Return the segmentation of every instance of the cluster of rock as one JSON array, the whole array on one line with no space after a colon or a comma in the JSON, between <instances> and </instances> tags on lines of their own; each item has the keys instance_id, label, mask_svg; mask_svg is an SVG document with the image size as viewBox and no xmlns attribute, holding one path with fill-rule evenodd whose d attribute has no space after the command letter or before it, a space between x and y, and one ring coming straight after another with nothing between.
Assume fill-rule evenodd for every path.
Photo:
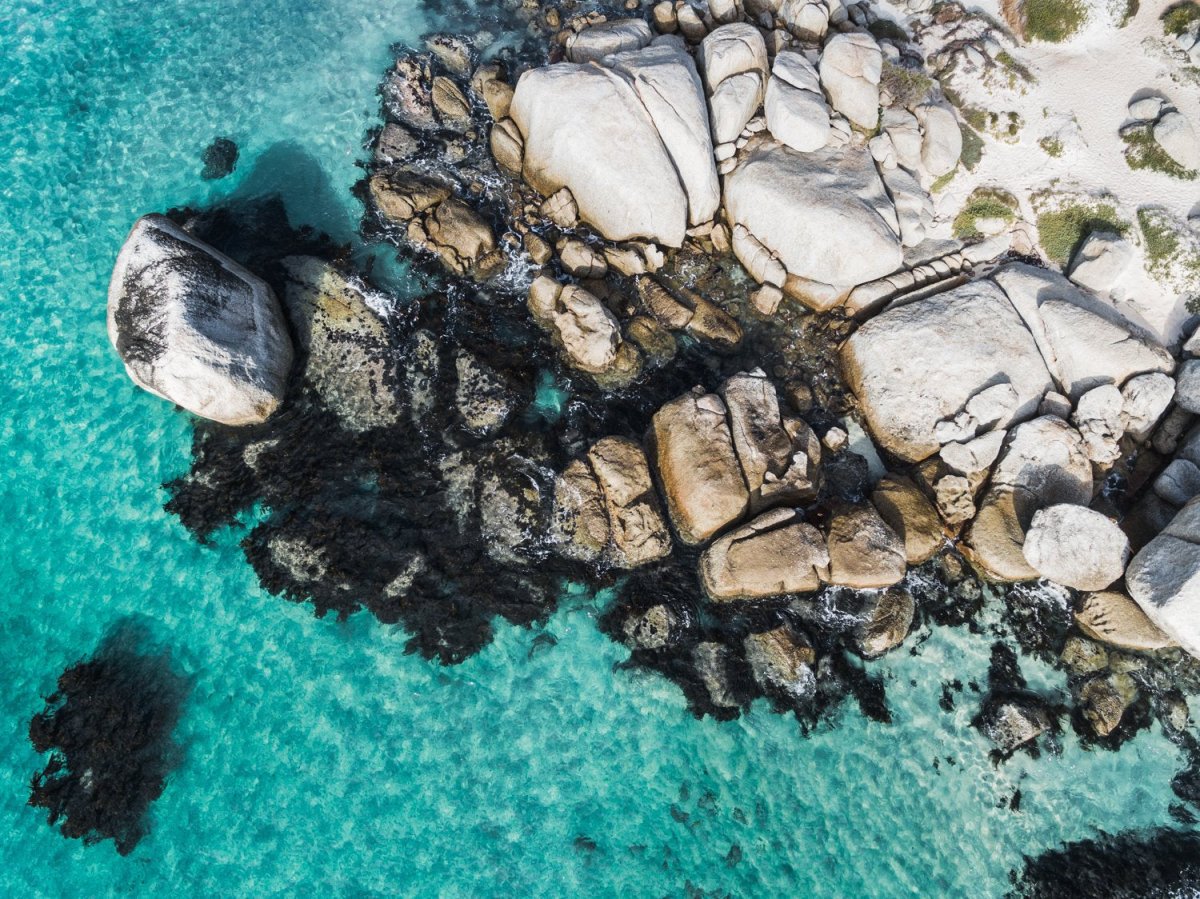
<instances>
[{"instance_id":1,"label":"cluster of rock","mask_svg":"<svg viewBox=\"0 0 1200 899\"><path fill-rule=\"evenodd\" d=\"M1168 100L1159 96L1151 95L1131 101L1128 107L1129 121L1121 129L1121 135L1143 132L1149 134L1157 145L1177 164L1183 169L1192 172L1200 170L1200 140L1191 121ZM1196 51L1200 56L1200 47Z\"/></svg>"}]
</instances>

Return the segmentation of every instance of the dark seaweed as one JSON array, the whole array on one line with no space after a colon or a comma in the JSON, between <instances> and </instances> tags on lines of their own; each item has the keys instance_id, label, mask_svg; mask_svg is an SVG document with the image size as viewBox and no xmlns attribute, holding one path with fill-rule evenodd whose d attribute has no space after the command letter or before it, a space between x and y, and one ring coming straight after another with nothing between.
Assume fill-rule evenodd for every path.
<instances>
[{"instance_id":1,"label":"dark seaweed","mask_svg":"<svg viewBox=\"0 0 1200 899\"><path fill-rule=\"evenodd\" d=\"M168 776L180 761L180 751L172 736L189 690L189 680L174 669L169 652L149 645L146 631L136 623L124 622L106 636L93 656L66 669L57 680L57 690L46 700L46 709L32 718L28 734L35 751L51 754L45 768L32 776L29 805L47 810L50 825L60 822L62 835L92 844L111 838L120 854L127 855L148 832L147 810L162 793Z\"/></svg>"},{"instance_id":2,"label":"dark seaweed","mask_svg":"<svg viewBox=\"0 0 1200 899\"><path fill-rule=\"evenodd\" d=\"M1195 894L1200 888L1200 833L1162 828L1141 832L1133 831L1110 835L1102 832L1098 837L1065 844L1060 849L1050 850L1034 858L1026 857L1023 870L1010 873L1014 888L1010 896L1030 899L1058 899L1065 896L1074 899L1144 899Z\"/></svg>"}]
</instances>

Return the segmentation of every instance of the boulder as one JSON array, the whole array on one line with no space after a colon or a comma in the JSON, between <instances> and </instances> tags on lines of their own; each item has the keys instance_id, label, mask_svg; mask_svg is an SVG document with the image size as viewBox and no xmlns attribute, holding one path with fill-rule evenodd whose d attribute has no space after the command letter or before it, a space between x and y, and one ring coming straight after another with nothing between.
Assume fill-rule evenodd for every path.
<instances>
[{"instance_id":1,"label":"boulder","mask_svg":"<svg viewBox=\"0 0 1200 899\"><path fill-rule=\"evenodd\" d=\"M729 671L729 650L721 643L713 641L704 641L696 645L692 651L692 663L711 704L715 707L729 709L737 708L739 704L733 692Z\"/></svg>"},{"instance_id":2,"label":"boulder","mask_svg":"<svg viewBox=\"0 0 1200 899\"><path fill-rule=\"evenodd\" d=\"M881 176L887 192L895 206L898 227L902 244L906 247L915 247L925 240L927 227L933 224L933 206L931 197L911 174L899 167L889 169L885 168L881 169Z\"/></svg>"},{"instance_id":3,"label":"boulder","mask_svg":"<svg viewBox=\"0 0 1200 899\"><path fill-rule=\"evenodd\" d=\"M916 107L915 114L922 130L921 161L922 168L929 177L936 179L954 170L958 163L962 150L962 132L953 110L946 105L926 104Z\"/></svg>"},{"instance_id":4,"label":"boulder","mask_svg":"<svg viewBox=\"0 0 1200 899\"><path fill-rule=\"evenodd\" d=\"M1051 728L1052 723L1050 715L1044 703L1036 697L1022 694L991 697L986 701L977 721L983 733L1003 755L1009 755L1017 749L1030 744L1039 736Z\"/></svg>"},{"instance_id":5,"label":"boulder","mask_svg":"<svg viewBox=\"0 0 1200 899\"><path fill-rule=\"evenodd\" d=\"M868 151L862 147L826 148L804 155L772 141L759 141L726 179L725 204L731 224L742 227L779 260L791 275L832 288L832 302L836 302L855 285L889 274L903 264L895 212ZM751 263L734 244L740 260L749 270Z\"/></svg>"},{"instance_id":6,"label":"boulder","mask_svg":"<svg viewBox=\"0 0 1200 899\"><path fill-rule=\"evenodd\" d=\"M600 486L586 462L574 459L556 479L554 487L554 503L551 521L551 537L562 556L584 562L598 561L609 543L609 520Z\"/></svg>"},{"instance_id":7,"label":"boulder","mask_svg":"<svg viewBox=\"0 0 1200 899\"><path fill-rule=\"evenodd\" d=\"M1083 438L1085 451L1090 459L1099 465L1109 465L1120 458L1119 442L1124 433L1123 396L1115 386L1107 384L1089 390L1080 397L1071 419Z\"/></svg>"},{"instance_id":8,"label":"boulder","mask_svg":"<svg viewBox=\"0 0 1200 899\"><path fill-rule=\"evenodd\" d=\"M358 279L343 273L329 263L312 257L289 257L282 262L286 278L284 302L300 350L305 360L304 377L346 428L355 432L396 425L401 419L403 400L394 379L394 362L385 322L371 305L382 298Z\"/></svg>"},{"instance_id":9,"label":"boulder","mask_svg":"<svg viewBox=\"0 0 1200 899\"><path fill-rule=\"evenodd\" d=\"M1200 142L1190 121L1178 111L1172 110L1162 115L1153 127L1153 138L1171 158L1184 169L1193 171L1200 170Z\"/></svg>"},{"instance_id":10,"label":"boulder","mask_svg":"<svg viewBox=\"0 0 1200 899\"><path fill-rule=\"evenodd\" d=\"M266 420L283 401L294 352L280 305L268 285L236 262L184 231L164 216L153 214L138 219L127 237L114 266L108 293L107 324L109 338L125 365L126 372L137 385L204 418L231 425L256 424Z\"/></svg>"},{"instance_id":11,"label":"boulder","mask_svg":"<svg viewBox=\"0 0 1200 899\"><path fill-rule=\"evenodd\" d=\"M1079 697L1083 715L1096 734L1101 737L1108 736L1118 727L1126 710L1137 695L1137 689L1128 674L1115 674L1105 677L1095 677L1086 682L1080 690Z\"/></svg>"},{"instance_id":12,"label":"boulder","mask_svg":"<svg viewBox=\"0 0 1200 899\"><path fill-rule=\"evenodd\" d=\"M1175 395L1175 380L1168 375L1158 372L1132 377L1122 386L1122 413L1125 432L1138 442L1145 442L1151 435L1160 419L1170 404Z\"/></svg>"},{"instance_id":13,"label":"boulder","mask_svg":"<svg viewBox=\"0 0 1200 899\"><path fill-rule=\"evenodd\" d=\"M1164 469L1154 481L1153 490L1160 497L1174 506L1182 506L1200 493L1200 468L1185 458L1176 458Z\"/></svg>"},{"instance_id":14,"label":"boulder","mask_svg":"<svg viewBox=\"0 0 1200 899\"><path fill-rule=\"evenodd\" d=\"M626 438L607 437L594 444L587 455L602 494L609 522L611 542L610 563L619 568L634 568L666 557L671 551L671 541L653 485L645 453L637 443Z\"/></svg>"},{"instance_id":15,"label":"boulder","mask_svg":"<svg viewBox=\"0 0 1200 899\"><path fill-rule=\"evenodd\" d=\"M566 46L567 57L571 63L586 63L600 60L608 55L625 51L635 51L650 44L654 36L648 24L640 19L623 19L590 26L570 36Z\"/></svg>"},{"instance_id":16,"label":"boulder","mask_svg":"<svg viewBox=\"0 0 1200 899\"><path fill-rule=\"evenodd\" d=\"M624 621L622 627L626 644L633 650L655 651L667 648L677 641L681 628L680 617L667 605L660 604L632 614Z\"/></svg>"},{"instance_id":17,"label":"boulder","mask_svg":"<svg viewBox=\"0 0 1200 899\"><path fill-rule=\"evenodd\" d=\"M516 408L515 398L511 390L496 372L474 355L464 350L458 350L455 359L456 376L455 403L465 428L472 434L480 437L493 435L500 430Z\"/></svg>"},{"instance_id":18,"label":"boulder","mask_svg":"<svg viewBox=\"0 0 1200 899\"><path fill-rule=\"evenodd\" d=\"M1138 651L1151 651L1175 645L1174 641L1147 617L1139 605L1123 593L1110 591L1087 594L1075 616L1075 622L1082 632L1092 638L1112 646Z\"/></svg>"},{"instance_id":19,"label":"boulder","mask_svg":"<svg viewBox=\"0 0 1200 899\"><path fill-rule=\"evenodd\" d=\"M860 589L870 589L886 587L899 582L906 573L906 555L904 542L886 523L873 506L867 502L854 505L842 504L832 512L828 525L827 542L830 564L829 580L832 584Z\"/></svg>"},{"instance_id":20,"label":"boulder","mask_svg":"<svg viewBox=\"0 0 1200 899\"><path fill-rule=\"evenodd\" d=\"M1017 425L1010 431L1008 443L992 473L991 482L978 511L965 536L966 551L977 567L992 580L1007 582L1037 579L1038 574L1026 559L1023 550L1026 532L1038 510L1058 504L1082 505L1092 501L1092 469L1079 434L1061 419L1047 416Z\"/></svg>"},{"instance_id":21,"label":"boulder","mask_svg":"<svg viewBox=\"0 0 1200 899\"><path fill-rule=\"evenodd\" d=\"M733 23L716 28L703 39L700 50L700 65L704 80L710 94L724 81L741 73L751 72L760 75L760 83L765 83L769 71L766 46L761 32L753 26L745 23Z\"/></svg>"},{"instance_id":22,"label":"boulder","mask_svg":"<svg viewBox=\"0 0 1200 899\"><path fill-rule=\"evenodd\" d=\"M820 63L821 82L834 108L853 123L867 131L877 128L879 116L879 84L882 73L882 55L876 41L867 33L837 34L825 44Z\"/></svg>"},{"instance_id":23,"label":"boulder","mask_svg":"<svg viewBox=\"0 0 1200 899\"><path fill-rule=\"evenodd\" d=\"M991 386L1006 385L1013 392L1012 409L992 423L1000 428L1033 415L1043 395L1053 387L1050 375L1028 330L1002 291L991 281L974 281L951 290L886 311L863 325L842 347L842 360L847 382L857 396L875 440L890 452L914 463L938 451L941 444L937 424L964 411L969 400ZM979 410L979 414L990 415L995 412Z\"/></svg>"},{"instance_id":24,"label":"boulder","mask_svg":"<svg viewBox=\"0 0 1200 899\"><path fill-rule=\"evenodd\" d=\"M821 454L819 443L811 430L800 419L783 419L774 386L760 369L750 373L740 373L726 380L720 388L720 393L726 405L733 442L750 494L751 511L756 511L782 503L795 505L816 498L818 471Z\"/></svg>"},{"instance_id":25,"label":"boulder","mask_svg":"<svg viewBox=\"0 0 1200 899\"><path fill-rule=\"evenodd\" d=\"M798 513L791 509L775 509L760 516L749 523L719 538L702 554L699 564L700 580L706 595L711 601L752 600L817 590L828 573L829 558L822 535L815 527L802 521Z\"/></svg>"},{"instance_id":26,"label":"boulder","mask_svg":"<svg viewBox=\"0 0 1200 899\"><path fill-rule=\"evenodd\" d=\"M740 73L725 79L713 90L709 100L710 121L713 141L717 144L727 144L736 141L763 101L763 77L758 71Z\"/></svg>"},{"instance_id":27,"label":"boulder","mask_svg":"<svg viewBox=\"0 0 1200 899\"><path fill-rule=\"evenodd\" d=\"M910 565L920 565L932 558L945 544L945 538L937 510L912 481L900 475L887 475L877 484L870 500L885 522L903 541L906 561Z\"/></svg>"},{"instance_id":28,"label":"boulder","mask_svg":"<svg viewBox=\"0 0 1200 899\"><path fill-rule=\"evenodd\" d=\"M1056 583L1079 590L1102 591L1121 577L1130 554L1129 540L1116 522L1104 515L1083 506L1060 504L1036 511L1033 516L1023 547L1024 558L1040 575Z\"/></svg>"},{"instance_id":29,"label":"boulder","mask_svg":"<svg viewBox=\"0 0 1200 899\"><path fill-rule=\"evenodd\" d=\"M635 348L622 341L619 322L597 297L577 285L562 285L547 276L539 276L530 288L528 306L536 322L549 332L571 366L606 382L621 383L632 379L640 369L640 358Z\"/></svg>"},{"instance_id":30,"label":"boulder","mask_svg":"<svg viewBox=\"0 0 1200 899\"><path fill-rule=\"evenodd\" d=\"M858 651L867 659L878 658L901 644L911 628L915 612L915 602L910 592L902 587L894 586L882 591L865 594L859 622L855 629L854 636Z\"/></svg>"},{"instance_id":31,"label":"boulder","mask_svg":"<svg viewBox=\"0 0 1200 899\"><path fill-rule=\"evenodd\" d=\"M815 694L817 685L813 667L816 663L816 654L807 637L794 631L785 625L769 631L749 634L743 642L745 656L755 680L765 692L781 692L793 699L804 699Z\"/></svg>"},{"instance_id":32,"label":"boulder","mask_svg":"<svg viewBox=\"0 0 1200 899\"><path fill-rule=\"evenodd\" d=\"M441 202L421 223L415 220L409 224L408 235L414 242L434 253L448 269L457 274L470 275L481 280L491 277L504 268L506 259L497 249L495 237L489 224L473 209L456 198L450 197Z\"/></svg>"},{"instance_id":33,"label":"boulder","mask_svg":"<svg viewBox=\"0 0 1200 899\"><path fill-rule=\"evenodd\" d=\"M1170 353L1149 335L1138 331L1117 312L1094 295L1081 289L1059 274L1020 263L1003 266L992 277L1001 286L1033 335L1051 373L1066 394L1075 401L1085 392L1101 384L1121 384L1134 375L1152 372L1172 373L1175 361Z\"/></svg>"},{"instance_id":34,"label":"boulder","mask_svg":"<svg viewBox=\"0 0 1200 899\"><path fill-rule=\"evenodd\" d=\"M719 196L704 98L694 66L688 56L676 48L659 46L615 55L605 60L616 68L565 63L527 71L517 83L510 112L524 139L523 178L545 196L568 186L578 206L580 216L612 242L643 238L673 247L681 246L687 226L709 220L718 207Z\"/></svg>"},{"instance_id":35,"label":"boulder","mask_svg":"<svg viewBox=\"0 0 1200 899\"><path fill-rule=\"evenodd\" d=\"M799 152L809 152L822 148L828 142L830 131L829 110L821 90L816 69L799 53L784 50L776 56L772 75L767 84L765 99L765 115L767 128L776 139Z\"/></svg>"},{"instance_id":36,"label":"boulder","mask_svg":"<svg viewBox=\"0 0 1200 899\"><path fill-rule=\"evenodd\" d=\"M1177 373L1174 398L1177 404L1182 408L1194 414L1200 413L1200 359L1188 359L1181 364Z\"/></svg>"},{"instance_id":37,"label":"boulder","mask_svg":"<svg viewBox=\"0 0 1200 899\"><path fill-rule=\"evenodd\" d=\"M652 457L671 519L681 540L690 546L703 543L723 528L741 518L749 507L749 494L735 450L726 417L726 408L720 397L697 388L658 409L653 417L650 436Z\"/></svg>"},{"instance_id":38,"label":"boulder","mask_svg":"<svg viewBox=\"0 0 1200 899\"><path fill-rule=\"evenodd\" d=\"M1194 656L1200 656L1200 498L1195 498L1182 508L1165 529L1137 553L1126 570L1126 584L1130 595L1156 625Z\"/></svg>"},{"instance_id":39,"label":"boulder","mask_svg":"<svg viewBox=\"0 0 1200 899\"><path fill-rule=\"evenodd\" d=\"M1083 287L1099 294L1107 293L1128 268L1134 256L1134 249L1130 243L1117 233L1097 231L1088 235L1072 257L1069 273L1071 280Z\"/></svg>"}]
</instances>

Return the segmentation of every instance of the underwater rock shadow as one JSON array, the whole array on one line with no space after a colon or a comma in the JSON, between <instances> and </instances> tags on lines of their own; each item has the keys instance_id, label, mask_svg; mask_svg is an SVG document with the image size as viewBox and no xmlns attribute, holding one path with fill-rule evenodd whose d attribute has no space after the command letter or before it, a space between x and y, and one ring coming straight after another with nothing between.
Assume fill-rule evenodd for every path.
<instances>
[{"instance_id":1,"label":"underwater rock shadow","mask_svg":"<svg viewBox=\"0 0 1200 899\"><path fill-rule=\"evenodd\" d=\"M57 679L55 692L47 698L45 710L33 716L29 726L29 738L36 752L51 754L45 768L31 776L29 806L46 809L50 826L60 822L63 837L82 839L87 846L111 838L119 854L126 856L149 831L148 807L162 794L168 777L183 761L183 749L173 735L192 687L194 678L178 670L169 649L155 639L145 619L123 618L108 630L93 655L68 667Z\"/></svg>"}]
</instances>

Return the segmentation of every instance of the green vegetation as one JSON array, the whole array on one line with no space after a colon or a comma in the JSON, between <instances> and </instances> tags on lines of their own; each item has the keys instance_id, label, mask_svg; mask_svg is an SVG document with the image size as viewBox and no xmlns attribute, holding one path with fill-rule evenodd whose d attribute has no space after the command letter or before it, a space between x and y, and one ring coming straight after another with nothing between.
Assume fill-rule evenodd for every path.
<instances>
[{"instance_id":1,"label":"green vegetation","mask_svg":"<svg viewBox=\"0 0 1200 899\"><path fill-rule=\"evenodd\" d=\"M884 61L880 84L881 89L887 91L893 98L893 105L899 107L911 107L919 104L927 98L934 84L933 79L918 70L908 68Z\"/></svg>"},{"instance_id":2,"label":"green vegetation","mask_svg":"<svg viewBox=\"0 0 1200 899\"><path fill-rule=\"evenodd\" d=\"M1120 29L1126 27L1138 13L1140 7L1139 0L1125 0L1122 11L1122 16L1118 26Z\"/></svg>"},{"instance_id":3,"label":"green vegetation","mask_svg":"<svg viewBox=\"0 0 1200 899\"><path fill-rule=\"evenodd\" d=\"M1191 30L1194 23L1200 20L1200 4L1187 0L1168 8L1161 18L1165 35L1178 36Z\"/></svg>"},{"instance_id":4,"label":"green vegetation","mask_svg":"<svg viewBox=\"0 0 1200 899\"><path fill-rule=\"evenodd\" d=\"M1086 16L1086 8L1081 0L1026 0L1024 7L1026 33L1028 37L1047 42L1060 43L1074 35L1084 23Z\"/></svg>"},{"instance_id":5,"label":"green vegetation","mask_svg":"<svg viewBox=\"0 0 1200 899\"><path fill-rule=\"evenodd\" d=\"M1128 230L1128 224L1119 219L1115 207L1107 203L1066 203L1039 213L1036 222L1040 242L1049 259L1061 265L1065 265L1079 244L1090 234L1097 231L1105 231L1123 234Z\"/></svg>"},{"instance_id":6,"label":"green vegetation","mask_svg":"<svg viewBox=\"0 0 1200 899\"><path fill-rule=\"evenodd\" d=\"M1061 140L1056 137L1044 137L1039 140L1039 146L1050 156L1054 158L1061 157L1064 148Z\"/></svg>"},{"instance_id":7,"label":"green vegetation","mask_svg":"<svg viewBox=\"0 0 1200 899\"><path fill-rule=\"evenodd\" d=\"M965 125L960 125L963 142L960 160L968 171L973 171L980 161L984 150L984 144L982 138L971 128Z\"/></svg>"},{"instance_id":8,"label":"green vegetation","mask_svg":"<svg viewBox=\"0 0 1200 899\"><path fill-rule=\"evenodd\" d=\"M1143 125L1130 128L1121 133L1121 137L1126 144L1125 157L1129 167L1136 170L1145 169L1157 171L1182 180L1195 180L1198 175L1197 171L1185 168L1173 160L1154 138L1151 125Z\"/></svg>"},{"instance_id":9,"label":"green vegetation","mask_svg":"<svg viewBox=\"0 0 1200 899\"><path fill-rule=\"evenodd\" d=\"M1025 66L1016 60L1006 51L1002 50L999 54L996 55L995 60L1013 74L1022 80L1031 83L1035 80L1030 70Z\"/></svg>"},{"instance_id":10,"label":"green vegetation","mask_svg":"<svg viewBox=\"0 0 1200 899\"><path fill-rule=\"evenodd\" d=\"M1175 259L1179 251L1179 236L1164 215L1153 209L1139 209L1137 213L1138 224L1145 242L1146 256L1152 270L1163 268Z\"/></svg>"},{"instance_id":11,"label":"green vegetation","mask_svg":"<svg viewBox=\"0 0 1200 899\"><path fill-rule=\"evenodd\" d=\"M978 188L969 196L965 205L953 222L953 233L956 238L963 240L975 239L984 236L978 229L977 222L982 219L999 219L1009 223L1016 219L1018 206L1016 198L1007 192L1000 189Z\"/></svg>"},{"instance_id":12,"label":"green vegetation","mask_svg":"<svg viewBox=\"0 0 1200 899\"><path fill-rule=\"evenodd\" d=\"M935 180L931 186L931 193L940 193L954 179L957 173L957 168L956 168Z\"/></svg>"}]
</instances>

